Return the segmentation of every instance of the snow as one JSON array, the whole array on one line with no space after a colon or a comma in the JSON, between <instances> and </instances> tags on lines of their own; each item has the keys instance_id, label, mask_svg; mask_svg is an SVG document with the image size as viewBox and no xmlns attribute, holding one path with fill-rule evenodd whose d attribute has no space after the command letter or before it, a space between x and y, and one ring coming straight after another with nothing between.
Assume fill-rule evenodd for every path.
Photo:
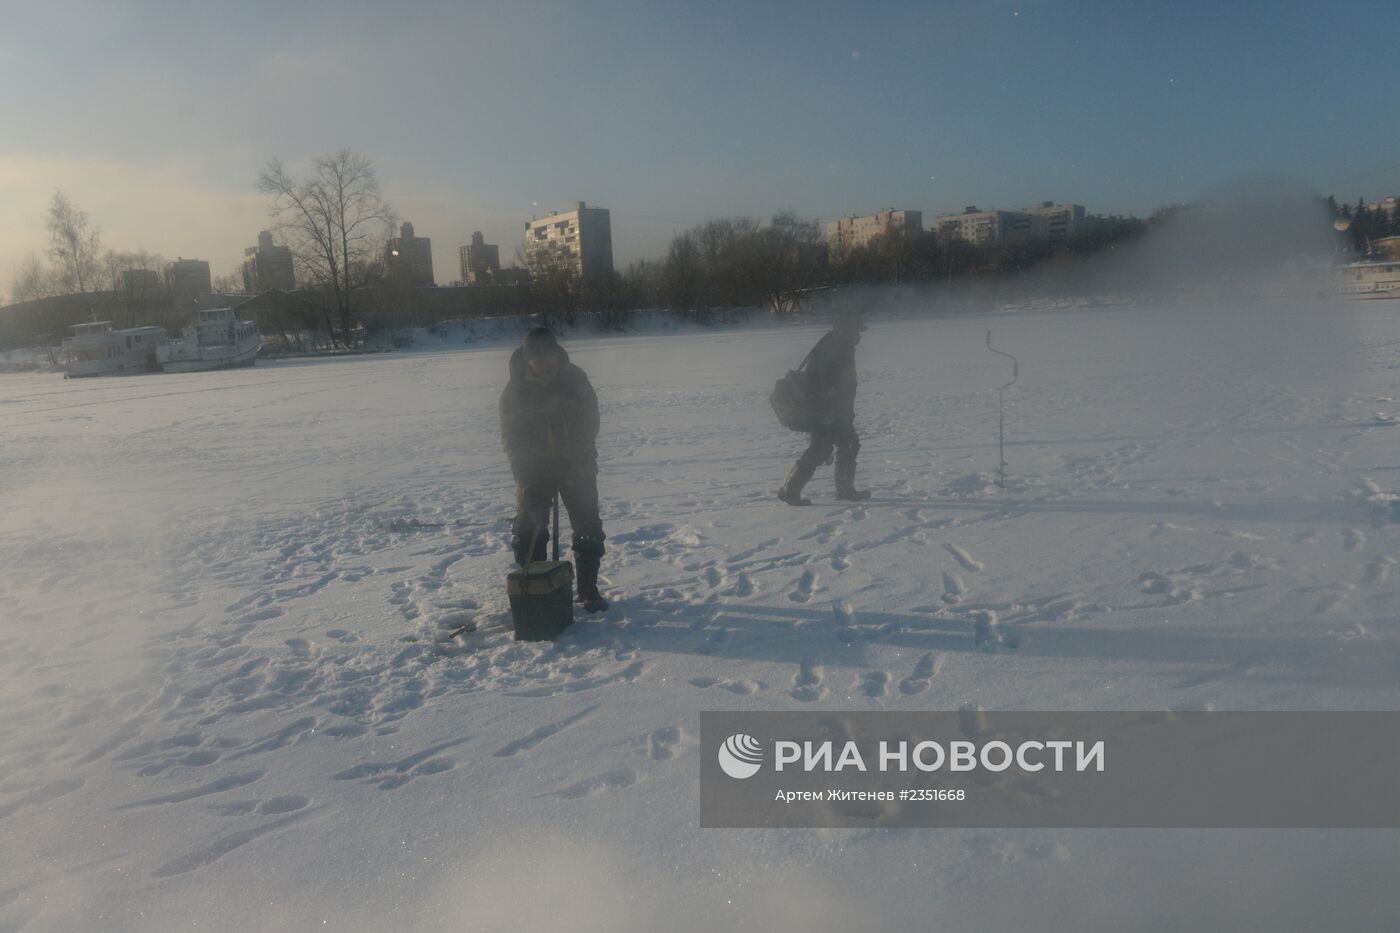
<instances>
[{"instance_id":1,"label":"snow","mask_svg":"<svg viewBox=\"0 0 1400 933\"><path fill-rule=\"evenodd\" d=\"M612 320L596 313L579 313L569 318L553 314L546 319L538 315L518 315L457 319L442 322L432 328L416 328L377 332L371 340L376 349L387 349L397 340L401 348L413 351L454 349L466 344L476 345L505 342L518 345L530 327L546 324L562 339L602 336L679 334L712 331L718 326L742 326L757 329L785 326L787 322L750 309L730 308L702 312L702 320L683 318L664 310L638 310L618 315Z\"/></svg>"},{"instance_id":2,"label":"snow","mask_svg":"<svg viewBox=\"0 0 1400 933\"><path fill-rule=\"evenodd\" d=\"M44 348L26 348L23 349L0 350L0 373L24 371L47 370L52 369L50 361L50 351Z\"/></svg>"},{"instance_id":3,"label":"snow","mask_svg":"<svg viewBox=\"0 0 1400 933\"><path fill-rule=\"evenodd\" d=\"M808 488L814 507L789 509L771 496L803 442L777 426L765 400L775 378L802 359L821 329L740 327L564 338L603 400L602 475L611 613L578 621L554 644L514 644L505 628L511 482L499 445L496 406L511 342L423 336L413 352L263 363L248 371L73 381L31 372L0 377L0 930L376 930L1347 929L1395 917L1393 833L1346 831L703 831L698 828L697 712L711 709L1394 709L1400 700L1400 549L1390 507L1400 466L1394 415L1400 327L1390 303L1279 302L882 319L859 346L862 505L835 503L829 467ZM1010 371L984 340L1019 356L1020 382L1006 393L1007 482L997 487L997 390Z\"/></svg>"}]
</instances>

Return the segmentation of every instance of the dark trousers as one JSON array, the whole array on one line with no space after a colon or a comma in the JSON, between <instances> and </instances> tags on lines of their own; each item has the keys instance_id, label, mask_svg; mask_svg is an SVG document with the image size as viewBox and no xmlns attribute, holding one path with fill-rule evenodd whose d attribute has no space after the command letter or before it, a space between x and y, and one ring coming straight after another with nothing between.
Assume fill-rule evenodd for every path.
<instances>
[{"instance_id":1,"label":"dark trousers","mask_svg":"<svg viewBox=\"0 0 1400 933\"><path fill-rule=\"evenodd\" d=\"M595 470L568 470L529 478L517 484L517 511L512 526L514 550L518 563L548 559L549 526L554 497L557 492L568 515L572 531L573 550L580 555L602 557L604 538ZM535 550L530 554L532 540Z\"/></svg>"},{"instance_id":2,"label":"dark trousers","mask_svg":"<svg viewBox=\"0 0 1400 933\"><path fill-rule=\"evenodd\" d=\"M825 423L816 430L811 433L809 446L799 459L798 464L809 473L830 459L834 451L838 468L849 466L853 468L861 445L853 421L843 419L838 421Z\"/></svg>"}]
</instances>

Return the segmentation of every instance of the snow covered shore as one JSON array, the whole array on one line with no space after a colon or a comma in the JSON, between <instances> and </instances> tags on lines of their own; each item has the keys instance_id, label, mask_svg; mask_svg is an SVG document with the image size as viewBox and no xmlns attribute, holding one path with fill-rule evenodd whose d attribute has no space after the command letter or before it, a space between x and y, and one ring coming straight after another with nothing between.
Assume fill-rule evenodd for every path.
<instances>
[{"instance_id":1,"label":"snow covered shore","mask_svg":"<svg viewBox=\"0 0 1400 933\"><path fill-rule=\"evenodd\" d=\"M696 715L700 709L1277 709L1395 709L1400 702L1400 528L1388 519L1400 476L1400 321L1388 302L1109 309L875 322L859 349L861 474L875 498L855 507L833 502L829 468L810 485L814 508L788 509L771 496L802 442L776 425L766 400L774 379L799 362L821 330L740 328L563 340L601 396L606 589L617 599L606 617L580 620L554 645L511 642L504 589L511 491L495 414L511 345L502 341L351 358L272 361L244 371L67 382L42 374L0 375L0 925L0 930L368 930L1357 929L1400 911L1392 832L699 830ZM997 391L1009 368L983 347L986 328L1022 365L1007 401L1007 485L997 488Z\"/></svg>"}]
</instances>

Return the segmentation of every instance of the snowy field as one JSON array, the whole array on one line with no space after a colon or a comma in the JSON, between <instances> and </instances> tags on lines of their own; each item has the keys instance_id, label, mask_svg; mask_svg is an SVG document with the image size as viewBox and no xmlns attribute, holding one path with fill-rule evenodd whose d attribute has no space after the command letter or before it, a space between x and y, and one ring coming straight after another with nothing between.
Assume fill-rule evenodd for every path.
<instances>
[{"instance_id":1,"label":"snowy field","mask_svg":"<svg viewBox=\"0 0 1400 933\"><path fill-rule=\"evenodd\" d=\"M862 505L835 503L829 467L809 487L813 508L789 509L771 496L803 442L777 427L766 400L774 378L799 362L821 329L752 329L564 341L600 394L608 615L580 620L553 645L511 642L504 590L512 493L495 417L510 348L504 344L320 361L280 361L230 373L75 381L35 374L0 375L0 930L733 930L1383 929L1400 915L1395 833L1291 831L703 831L698 828L697 711L704 709L1332 709L1400 709L1400 525L1389 524L1391 492L1400 486L1400 302L1095 310L875 322L859 348ZM1020 382L1007 393L1007 484L997 489L997 391L1010 366L983 346L989 326L997 346L1020 356Z\"/></svg>"}]
</instances>

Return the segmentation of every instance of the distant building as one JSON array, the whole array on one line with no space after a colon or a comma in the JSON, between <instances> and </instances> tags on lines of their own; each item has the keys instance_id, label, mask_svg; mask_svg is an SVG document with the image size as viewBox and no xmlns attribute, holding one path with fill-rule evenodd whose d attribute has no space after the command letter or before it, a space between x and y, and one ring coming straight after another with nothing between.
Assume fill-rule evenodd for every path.
<instances>
[{"instance_id":1,"label":"distant building","mask_svg":"<svg viewBox=\"0 0 1400 933\"><path fill-rule=\"evenodd\" d=\"M260 231L258 238L258 246L246 248L242 266L242 275L245 291L249 294L259 294L271 290L292 291L296 288L292 252L288 247L274 245L270 231Z\"/></svg>"},{"instance_id":2,"label":"distant building","mask_svg":"<svg viewBox=\"0 0 1400 933\"><path fill-rule=\"evenodd\" d=\"M935 223L936 234L940 241L963 240L977 246L986 246L1006 241L1014 230L1017 223L1017 215L1013 212L996 210L982 211L974 206L968 206L961 214L943 215L936 218Z\"/></svg>"},{"instance_id":3,"label":"distant building","mask_svg":"<svg viewBox=\"0 0 1400 933\"><path fill-rule=\"evenodd\" d=\"M1017 240L1027 240L1063 243L1082 231L1087 221L1085 207L1074 204L1057 204L1046 200L1039 205L1019 211L979 210L974 206L967 207L961 214L941 215L935 219L935 229L940 241L962 240L978 246L985 246Z\"/></svg>"},{"instance_id":4,"label":"distant building","mask_svg":"<svg viewBox=\"0 0 1400 933\"><path fill-rule=\"evenodd\" d=\"M1371 240L1371 252L1376 258L1393 261L1400 261L1400 236L1391 236Z\"/></svg>"},{"instance_id":5,"label":"distant building","mask_svg":"<svg viewBox=\"0 0 1400 933\"><path fill-rule=\"evenodd\" d=\"M867 246L875 239L893 230L902 230L915 237L922 232L922 215L920 211L912 211L888 209L872 215L848 216L827 224L826 229L828 255L832 262L842 262L854 249Z\"/></svg>"},{"instance_id":6,"label":"distant building","mask_svg":"<svg viewBox=\"0 0 1400 933\"><path fill-rule=\"evenodd\" d=\"M566 270L584 279L590 279L611 274L613 270L610 213L608 209L587 207L586 202L578 201L574 211L560 213L552 211L549 216L526 222L525 247L530 274L535 277L552 270Z\"/></svg>"},{"instance_id":7,"label":"distant building","mask_svg":"<svg viewBox=\"0 0 1400 933\"><path fill-rule=\"evenodd\" d=\"M459 252L461 281L467 284L484 284L496 281L500 273L499 246L485 243L482 232L477 231L472 234L471 243L460 247Z\"/></svg>"},{"instance_id":8,"label":"distant building","mask_svg":"<svg viewBox=\"0 0 1400 933\"><path fill-rule=\"evenodd\" d=\"M401 225L400 236L390 239L386 247L386 264L392 273L402 274L412 286L429 287L435 285L430 238L415 236L413 224L406 222Z\"/></svg>"},{"instance_id":9,"label":"distant building","mask_svg":"<svg viewBox=\"0 0 1400 933\"><path fill-rule=\"evenodd\" d=\"M201 299L211 294L213 290L209 264L207 261L179 258L167 266L166 275L173 306L178 311L187 311Z\"/></svg>"},{"instance_id":10,"label":"distant building","mask_svg":"<svg viewBox=\"0 0 1400 933\"><path fill-rule=\"evenodd\" d=\"M1055 204L1050 201L1044 201L1037 207L1026 209L1023 213L1028 219L1025 232L1031 239L1048 241L1052 243L1064 243L1083 230L1086 222L1086 213L1083 205L1069 204Z\"/></svg>"},{"instance_id":11,"label":"distant building","mask_svg":"<svg viewBox=\"0 0 1400 933\"><path fill-rule=\"evenodd\" d=\"M1367 209L1372 212L1384 213L1388 215L1393 215L1400 206L1400 199L1394 196L1383 198L1380 202L1366 204Z\"/></svg>"},{"instance_id":12,"label":"distant building","mask_svg":"<svg viewBox=\"0 0 1400 933\"><path fill-rule=\"evenodd\" d=\"M122 290L130 295L148 295L157 292L161 287L161 276L156 270L146 269L127 269L122 271L121 276Z\"/></svg>"},{"instance_id":13,"label":"distant building","mask_svg":"<svg viewBox=\"0 0 1400 933\"><path fill-rule=\"evenodd\" d=\"M530 274L528 269L516 266L511 266L500 270L496 275L496 284L515 286L528 286L530 282Z\"/></svg>"}]
</instances>

